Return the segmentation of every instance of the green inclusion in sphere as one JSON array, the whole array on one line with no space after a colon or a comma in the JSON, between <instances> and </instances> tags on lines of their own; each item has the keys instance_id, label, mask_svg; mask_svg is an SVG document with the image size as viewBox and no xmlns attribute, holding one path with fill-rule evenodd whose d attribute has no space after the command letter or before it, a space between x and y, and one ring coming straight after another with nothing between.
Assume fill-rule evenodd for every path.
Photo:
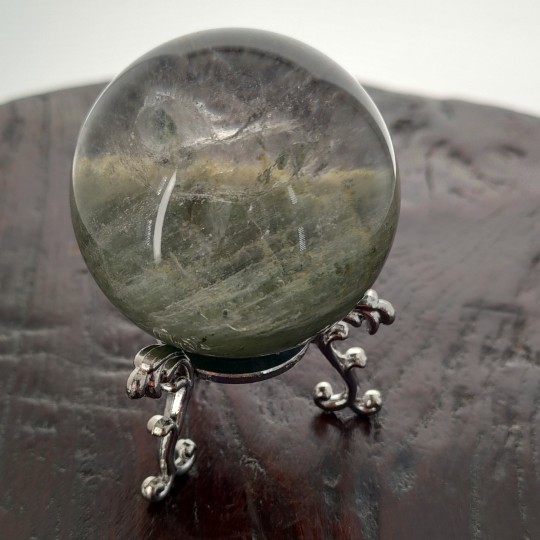
<instances>
[{"instance_id":1,"label":"green inclusion in sphere","mask_svg":"<svg viewBox=\"0 0 540 540\"><path fill-rule=\"evenodd\" d=\"M91 111L81 131L73 164L72 211L75 233L90 272L112 303L135 324L163 341L193 353L221 357L240 358L271 354L298 346L347 314L377 278L389 251L398 219L399 189L395 160L388 132L377 109L360 85L333 61L305 45L276 34L244 30L221 30L198 33L164 44L133 63L106 88Z\"/></svg>"}]
</instances>

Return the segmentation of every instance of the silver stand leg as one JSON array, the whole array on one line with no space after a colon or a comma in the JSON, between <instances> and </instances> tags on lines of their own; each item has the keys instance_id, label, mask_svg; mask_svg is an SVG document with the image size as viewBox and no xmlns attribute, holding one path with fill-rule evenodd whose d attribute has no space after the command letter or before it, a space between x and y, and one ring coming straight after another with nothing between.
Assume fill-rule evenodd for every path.
<instances>
[{"instance_id":1,"label":"silver stand leg","mask_svg":"<svg viewBox=\"0 0 540 540\"><path fill-rule=\"evenodd\" d=\"M348 337L349 324L359 328L365 320L368 325L369 334L376 333L380 324L391 325L395 318L395 313L391 304L383 299L379 300L377 293L370 289L347 317L342 321L335 324L326 331L319 335L316 342L320 350L345 381L346 389L339 393L334 393L331 385L327 382L318 383L314 390L314 402L324 411L334 412L348 407L358 415L368 416L379 412L382 406L382 397L378 390L370 389L361 397L357 397L358 389L358 382L353 368L365 368L367 361L366 354L361 347L353 347L342 353L335 348L334 342L344 340Z\"/></svg>"},{"instance_id":2,"label":"silver stand leg","mask_svg":"<svg viewBox=\"0 0 540 540\"><path fill-rule=\"evenodd\" d=\"M142 397L159 398L164 390L167 394L164 415L155 415L148 421L147 428L152 435L159 438L159 476L151 476L145 479L141 486L142 496L151 501L159 501L165 498L172 486L175 477L186 473L191 467L195 458L195 443L189 439L179 439L179 437L194 383L194 371L190 362L183 352L167 345L157 344L143 348L136 356L134 360L135 367L127 381L127 395L134 400Z\"/></svg>"}]
</instances>

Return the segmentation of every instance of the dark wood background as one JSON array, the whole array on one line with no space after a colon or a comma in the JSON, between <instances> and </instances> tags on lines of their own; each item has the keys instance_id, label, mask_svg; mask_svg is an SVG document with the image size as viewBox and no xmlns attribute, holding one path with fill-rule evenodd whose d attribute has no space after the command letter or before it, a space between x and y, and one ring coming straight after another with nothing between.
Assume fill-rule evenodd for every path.
<instances>
[{"instance_id":1,"label":"dark wood background","mask_svg":"<svg viewBox=\"0 0 540 540\"><path fill-rule=\"evenodd\" d=\"M5 539L193 539L476 539L540 539L540 119L478 105L371 91L392 132L402 173L403 196L401 220L394 248L376 287L382 297L391 300L399 313L396 323L371 337L354 330L348 344L362 344L368 355L368 367L361 373L367 386L381 389L386 405L377 420L321 414L311 401L312 386L323 379L338 381L314 348L292 371L270 381L244 386L226 386L200 381L190 408L188 431L200 449L196 464L164 504L148 505L138 493L142 478L157 471L155 442L145 429L147 417L161 411L162 403L128 400L124 389L134 353L152 340L121 317L98 290L82 262L71 228L68 199L71 159L79 126L101 87L93 86L23 99L0 107L0 372L0 538Z\"/></svg>"}]
</instances>

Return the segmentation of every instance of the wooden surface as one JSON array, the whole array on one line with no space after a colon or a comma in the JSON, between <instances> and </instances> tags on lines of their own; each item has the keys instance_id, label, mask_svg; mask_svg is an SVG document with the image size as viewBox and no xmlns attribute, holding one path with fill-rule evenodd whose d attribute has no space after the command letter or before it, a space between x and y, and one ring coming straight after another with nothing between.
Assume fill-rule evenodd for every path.
<instances>
[{"instance_id":1,"label":"wooden surface","mask_svg":"<svg viewBox=\"0 0 540 540\"><path fill-rule=\"evenodd\" d=\"M466 103L437 101L372 91L392 132L401 169L403 189L401 221L393 251L376 286L381 296L392 301L398 312L397 322L371 337L354 330L347 345L362 344L368 355L368 366L362 373L366 386L382 390L386 405L376 421L321 414L311 401L312 386L322 379L338 382L325 362L314 349L293 370L273 380L241 387L200 382L190 408L188 432L200 449L196 464L165 503L149 506L138 493L142 479L157 472L155 441L145 431L147 417L161 411L162 403L127 400L124 387L135 351L153 341L121 317L100 292L85 269L72 234L68 203L70 163L80 123L100 89L89 87L25 99L0 107L0 367L2 375L0 402L0 538L5 539L191 539L459 539L540 539L540 119Z\"/></svg>"}]
</instances>

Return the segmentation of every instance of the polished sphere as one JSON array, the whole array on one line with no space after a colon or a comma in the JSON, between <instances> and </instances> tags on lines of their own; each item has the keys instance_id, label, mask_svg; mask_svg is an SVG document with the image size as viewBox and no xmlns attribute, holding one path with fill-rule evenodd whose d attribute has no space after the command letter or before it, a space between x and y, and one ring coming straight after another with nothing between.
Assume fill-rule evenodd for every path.
<instances>
[{"instance_id":1,"label":"polished sphere","mask_svg":"<svg viewBox=\"0 0 540 540\"><path fill-rule=\"evenodd\" d=\"M156 337L189 352L221 357L240 358L270 354L288 349L306 341L347 314L377 278L391 247L399 212L399 187L395 160L388 132L376 107L358 83L330 59L303 44L275 34L237 29L196 33L162 45L134 62L106 88L88 115L80 134L73 163L72 214L76 236L90 272L112 303L133 322Z\"/></svg>"}]
</instances>

